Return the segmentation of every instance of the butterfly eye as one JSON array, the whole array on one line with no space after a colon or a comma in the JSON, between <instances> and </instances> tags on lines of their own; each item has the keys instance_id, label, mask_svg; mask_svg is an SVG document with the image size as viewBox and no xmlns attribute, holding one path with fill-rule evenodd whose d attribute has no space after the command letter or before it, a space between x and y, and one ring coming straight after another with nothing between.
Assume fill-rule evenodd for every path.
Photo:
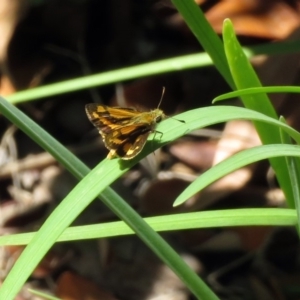
<instances>
[{"instance_id":1,"label":"butterfly eye","mask_svg":"<svg viewBox=\"0 0 300 300\"><path fill-rule=\"evenodd\" d=\"M162 118L162 116L158 116L156 119L156 121L157 123L161 122Z\"/></svg>"}]
</instances>

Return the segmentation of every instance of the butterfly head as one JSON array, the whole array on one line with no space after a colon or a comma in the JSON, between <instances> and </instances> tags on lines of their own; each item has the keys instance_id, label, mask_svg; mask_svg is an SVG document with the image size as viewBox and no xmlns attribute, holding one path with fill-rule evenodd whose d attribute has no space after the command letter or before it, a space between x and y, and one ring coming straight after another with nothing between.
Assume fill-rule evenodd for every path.
<instances>
[{"instance_id":1,"label":"butterfly head","mask_svg":"<svg viewBox=\"0 0 300 300\"><path fill-rule=\"evenodd\" d=\"M153 123L157 123L156 124L161 122L162 120L166 118L166 116L163 111L157 108L157 109L152 110L151 112Z\"/></svg>"}]
</instances>

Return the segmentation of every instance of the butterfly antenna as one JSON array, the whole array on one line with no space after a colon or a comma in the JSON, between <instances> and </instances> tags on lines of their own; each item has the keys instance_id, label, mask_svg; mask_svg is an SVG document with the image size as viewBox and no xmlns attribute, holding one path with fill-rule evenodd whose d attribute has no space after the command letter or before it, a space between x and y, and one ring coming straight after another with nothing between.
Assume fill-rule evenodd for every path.
<instances>
[{"instance_id":1,"label":"butterfly antenna","mask_svg":"<svg viewBox=\"0 0 300 300\"><path fill-rule=\"evenodd\" d=\"M165 87L163 87L161 97L157 108L159 108L162 102L165 92Z\"/></svg>"}]
</instances>

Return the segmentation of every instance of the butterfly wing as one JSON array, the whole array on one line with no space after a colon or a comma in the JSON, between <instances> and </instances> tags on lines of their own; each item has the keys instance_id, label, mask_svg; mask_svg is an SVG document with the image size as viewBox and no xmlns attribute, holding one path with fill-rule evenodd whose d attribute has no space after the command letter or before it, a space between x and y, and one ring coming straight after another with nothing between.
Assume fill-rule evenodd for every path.
<instances>
[{"instance_id":1,"label":"butterfly wing","mask_svg":"<svg viewBox=\"0 0 300 300\"><path fill-rule=\"evenodd\" d=\"M106 146L110 151L109 158L112 158L116 156L120 157L125 160L131 159L141 152L146 142L148 137L151 132L151 128L148 126L144 126L131 125L127 126L123 126L115 130L113 130L109 133L105 135L101 135Z\"/></svg>"},{"instance_id":2,"label":"butterfly wing","mask_svg":"<svg viewBox=\"0 0 300 300\"><path fill-rule=\"evenodd\" d=\"M86 112L89 119L96 128L104 133L106 133L120 126L128 125L134 117L135 118L140 112L136 110L131 108L109 107L104 105L100 105L93 103L85 105Z\"/></svg>"}]
</instances>

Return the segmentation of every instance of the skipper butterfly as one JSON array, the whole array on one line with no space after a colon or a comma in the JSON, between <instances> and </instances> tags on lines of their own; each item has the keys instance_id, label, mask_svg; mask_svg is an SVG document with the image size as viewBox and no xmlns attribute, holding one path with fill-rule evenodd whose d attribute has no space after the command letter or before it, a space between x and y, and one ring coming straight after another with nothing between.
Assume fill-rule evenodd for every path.
<instances>
[{"instance_id":1,"label":"skipper butterfly","mask_svg":"<svg viewBox=\"0 0 300 300\"><path fill-rule=\"evenodd\" d=\"M156 132L156 125L166 117L163 111L158 108L148 112L139 111L133 108L113 107L93 103L85 105L86 114L93 125L98 129L101 136L106 147L109 151L107 158L110 159L118 157L124 160L131 160L141 152L145 144L150 133ZM159 103L161 103L162 97Z\"/></svg>"}]
</instances>

